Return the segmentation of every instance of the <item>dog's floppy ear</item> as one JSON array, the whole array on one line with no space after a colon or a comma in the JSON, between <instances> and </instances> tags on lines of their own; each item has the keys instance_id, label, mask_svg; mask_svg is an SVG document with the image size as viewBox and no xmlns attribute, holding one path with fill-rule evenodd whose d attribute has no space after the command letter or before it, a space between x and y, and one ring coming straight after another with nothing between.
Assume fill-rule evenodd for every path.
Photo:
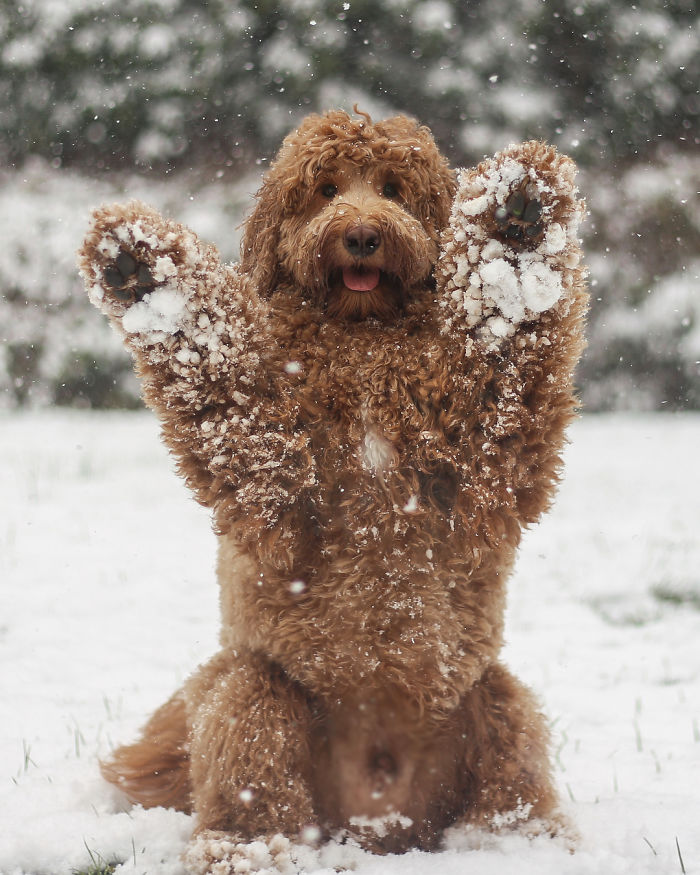
<instances>
[{"instance_id":1,"label":"dog's floppy ear","mask_svg":"<svg viewBox=\"0 0 700 875\"><path fill-rule=\"evenodd\" d=\"M270 297L275 288L278 277L278 244L284 203L276 173L272 171L265 177L257 195L257 203L245 225L241 243L241 267L252 279L259 295L264 298Z\"/></svg>"},{"instance_id":2,"label":"dog's floppy ear","mask_svg":"<svg viewBox=\"0 0 700 875\"><path fill-rule=\"evenodd\" d=\"M241 245L241 267L253 280L260 296L267 299L275 290L279 279L279 258L278 249L283 218L299 208L303 192L313 178L315 163L320 152L327 147L331 129L322 116L311 114L304 119L298 129L286 136L256 195L257 203L244 228ZM311 146L308 141L313 133L318 142Z\"/></svg>"},{"instance_id":3,"label":"dog's floppy ear","mask_svg":"<svg viewBox=\"0 0 700 875\"><path fill-rule=\"evenodd\" d=\"M312 173L312 166L319 146L314 149L307 144L309 133L319 127L323 120L320 116L311 114L304 119L299 128L286 136L256 195L257 203L245 225L241 243L241 267L252 279L261 298L269 298L275 290L280 274L278 249L283 218L299 206L300 194Z\"/></svg>"}]
</instances>

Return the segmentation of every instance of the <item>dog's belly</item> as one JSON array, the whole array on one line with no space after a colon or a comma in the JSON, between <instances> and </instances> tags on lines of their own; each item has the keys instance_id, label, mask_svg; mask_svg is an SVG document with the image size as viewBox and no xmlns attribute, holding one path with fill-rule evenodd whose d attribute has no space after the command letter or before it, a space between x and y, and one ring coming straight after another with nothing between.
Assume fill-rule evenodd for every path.
<instances>
[{"instance_id":1,"label":"dog's belly","mask_svg":"<svg viewBox=\"0 0 700 875\"><path fill-rule=\"evenodd\" d=\"M341 584L331 598L326 590L317 599L313 591L309 596L305 612L281 617L276 629L271 628L268 640L272 653L297 680L322 693L327 689L331 696L341 691L363 689L369 691L395 688L427 705L453 700L455 704L465 683L470 682L463 664L468 661L469 641L462 618L454 611L447 597L418 587L388 585L380 577L366 582L366 590L358 592ZM288 629L291 640L288 645L284 637Z\"/></svg>"},{"instance_id":2,"label":"dog's belly","mask_svg":"<svg viewBox=\"0 0 700 875\"><path fill-rule=\"evenodd\" d=\"M429 848L450 819L449 808L457 780L457 752L453 744L447 744L437 726L428 727L420 721L411 702L386 697L361 699L353 698L338 702L322 722L317 739L315 790L326 821L335 828L344 828L362 837L364 845L383 851L399 852L417 844Z\"/></svg>"},{"instance_id":3,"label":"dog's belly","mask_svg":"<svg viewBox=\"0 0 700 875\"><path fill-rule=\"evenodd\" d=\"M356 550L343 554L335 561L318 560L318 567L308 578L271 571L240 555L234 538L222 538L219 565L225 634L221 645L233 649L249 649L266 655L321 699L332 699L354 690L397 690L430 710L450 710L500 648L502 624L502 586L498 577L488 582L489 598L483 598L484 581L474 582L455 557L441 565L426 556L425 547L417 557Z\"/></svg>"}]
</instances>

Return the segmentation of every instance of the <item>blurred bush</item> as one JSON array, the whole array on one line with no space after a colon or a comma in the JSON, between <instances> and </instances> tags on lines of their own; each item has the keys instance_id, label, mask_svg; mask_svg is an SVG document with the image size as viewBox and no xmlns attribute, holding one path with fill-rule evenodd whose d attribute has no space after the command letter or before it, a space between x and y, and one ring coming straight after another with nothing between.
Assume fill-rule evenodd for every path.
<instances>
[{"instance_id":1,"label":"blurred bush","mask_svg":"<svg viewBox=\"0 0 700 875\"><path fill-rule=\"evenodd\" d=\"M621 172L585 170L581 184L587 196L590 215L583 229L591 275L592 304L589 321L589 343L580 371L583 398L587 409L700 409L700 197L700 154L667 154L658 157L653 164L631 163Z\"/></svg>"},{"instance_id":2,"label":"blurred bush","mask_svg":"<svg viewBox=\"0 0 700 875\"><path fill-rule=\"evenodd\" d=\"M203 4L189 0L0 0L0 163L6 168L1 191L0 326L5 343L0 359L0 381L7 403L83 403L96 405L133 403L136 391L122 352L80 295L72 260L90 206L105 198L131 196L137 191L186 222L199 202L199 230L235 258L234 214L240 217L246 193L230 181L249 174L274 151L284 133L308 111L355 104L377 116L403 110L429 124L454 164L471 163L515 140L543 136L577 158L591 214L585 230L594 294L589 349L580 374L585 398L591 408L698 406L700 322L698 315L698 130L700 63L696 4L677 0L562 0L558 4L533 0L286 0L216 0Z\"/></svg>"},{"instance_id":3,"label":"blurred bush","mask_svg":"<svg viewBox=\"0 0 700 875\"><path fill-rule=\"evenodd\" d=\"M56 170L40 160L31 160L19 171L0 173L0 376L0 407L66 405L89 407L132 407L139 404L139 387L121 340L97 310L89 304L77 272L76 253L86 232L91 210L100 203L137 198L151 203L166 213L186 223L206 239L219 242L222 256L230 261L237 256L241 217L260 181L256 173L234 183L219 176L208 182L196 173L181 173L172 181L155 173L153 178L115 173L98 180L72 170Z\"/></svg>"}]
</instances>

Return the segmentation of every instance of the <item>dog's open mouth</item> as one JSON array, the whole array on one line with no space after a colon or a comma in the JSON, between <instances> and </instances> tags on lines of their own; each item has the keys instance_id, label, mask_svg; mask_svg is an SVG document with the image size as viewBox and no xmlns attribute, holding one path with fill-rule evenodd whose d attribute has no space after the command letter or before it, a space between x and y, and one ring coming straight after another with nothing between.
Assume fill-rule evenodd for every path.
<instances>
[{"instance_id":1,"label":"dog's open mouth","mask_svg":"<svg viewBox=\"0 0 700 875\"><path fill-rule=\"evenodd\" d=\"M332 316L354 320L372 317L383 319L393 319L400 310L403 298L403 287L399 278L379 268L361 265L337 267L329 276L325 302L328 313Z\"/></svg>"},{"instance_id":2,"label":"dog's open mouth","mask_svg":"<svg viewBox=\"0 0 700 875\"><path fill-rule=\"evenodd\" d=\"M343 283L347 289L357 292L368 292L373 290L379 285L381 277L381 272L378 268L358 267L347 267L342 270Z\"/></svg>"}]
</instances>

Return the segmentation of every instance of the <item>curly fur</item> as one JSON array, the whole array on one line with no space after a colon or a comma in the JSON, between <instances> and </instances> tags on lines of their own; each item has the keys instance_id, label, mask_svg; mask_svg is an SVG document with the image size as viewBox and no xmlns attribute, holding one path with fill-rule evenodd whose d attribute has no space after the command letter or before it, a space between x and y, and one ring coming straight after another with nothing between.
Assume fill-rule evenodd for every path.
<instances>
[{"instance_id":1,"label":"curly fur","mask_svg":"<svg viewBox=\"0 0 700 875\"><path fill-rule=\"evenodd\" d=\"M103 772L135 802L194 807L200 823L188 860L192 871L221 871L256 838L282 833L293 840L314 824L326 835L342 829L379 852L436 846L451 823L495 824L505 812L555 823L557 802L547 759L547 728L531 695L500 663L506 583L524 527L538 519L551 500L560 467L564 431L576 408L571 377L581 349L586 297L576 231L583 205L575 198L574 164L541 142L512 147L456 179L425 128L402 116L381 122L334 112L308 118L287 139L265 178L245 230L240 265L227 266L190 231L138 203L98 210L80 256L90 298L109 315L135 356L146 400L162 420L164 438L199 501L211 507L220 542L218 568L222 615L221 650L151 719L140 740L117 751ZM494 212L516 188L537 201L542 218L531 239L508 240ZM150 268L156 288L144 296L114 295L105 277L123 251ZM375 234L372 247L360 255L347 241L359 226ZM358 276L378 278L373 289L353 289Z\"/></svg>"},{"instance_id":2,"label":"curly fur","mask_svg":"<svg viewBox=\"0 0 700 875\"><path fill-rule=\"evenodd\" d=\"M323 184L335 179L347 169L360 167L374 172L382 182L406 179L406 165L410 166L411 184L404 187L405 204L417 221L409 225L405 211L399 214L394 205L385 202L380 224L391 233L402 235L404 245L393 249L395 258L407 259L405 264L395 263L400 278L409 287L426 280L435 261L440 232L447 222L454 192L454 174L436 148L430 131L401 116L374 123L366 116L356 120L341 112L332 112L322 116L311 115L285 141L258 194L258 204L246 224L242 244L241 267L251 277L259 295L269 298L281 280L307 289L312 282L318 292L323 291L328 278L326 269L328 253L322 248L323 258L319 261L314 229L304 227L306 220L313 219L315 225L323 226L328 220L319 216L312 202ZM326 227L326 244L332 247L340 238ZM410 245L411 232L415 233L421 250Z\"/></svg>"}]
</instances>

